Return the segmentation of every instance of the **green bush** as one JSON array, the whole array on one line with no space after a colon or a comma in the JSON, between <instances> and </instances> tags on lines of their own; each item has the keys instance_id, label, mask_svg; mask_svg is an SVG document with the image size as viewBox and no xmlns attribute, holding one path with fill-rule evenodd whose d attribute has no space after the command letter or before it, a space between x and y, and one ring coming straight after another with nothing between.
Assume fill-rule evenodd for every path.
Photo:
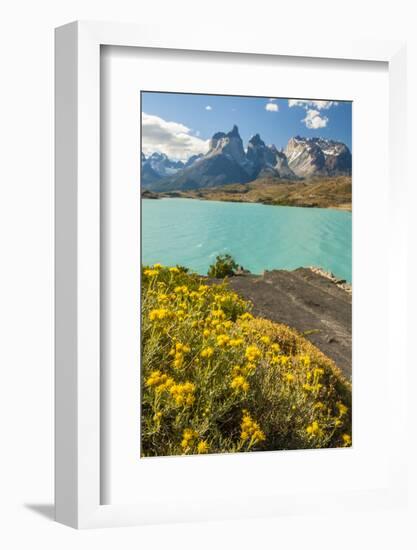
<instances>
[{"instance_id":1,"label":"green bush","mask_svg":"<svg viewBox=\"0 0 417 550\"><path fill-rule=\"evenodd\" d=\"M221 279L229 276L233 276L238 265L234 260L230 254L226 254L224 255L220 255L216 257L216 262L209 267L208 274L209 277Z\"/></svg>"}]
</instances>

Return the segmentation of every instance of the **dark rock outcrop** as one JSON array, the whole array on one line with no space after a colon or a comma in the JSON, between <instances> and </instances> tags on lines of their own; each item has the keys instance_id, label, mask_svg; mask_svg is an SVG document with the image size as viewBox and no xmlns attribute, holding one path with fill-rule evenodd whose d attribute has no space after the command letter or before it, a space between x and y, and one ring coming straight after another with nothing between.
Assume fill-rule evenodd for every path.
<instances>
[{"instance_id":1,"label":"dark rock outcrop","mask_svg":"<svg viewBox=\"0 0 417 550\"><path fill-rule=\"evenodd\" d=\"M276 322L283 323L299 331L326 355L331 358L342 371L347 378L351 378L352 366L352 295L330 278L314 271L309 268L300 268L293 271L281 270L266 271L262 276L246 275L229 278L229 286L244 298L252 302L254 314Z\"/></svg>"}]
</instances>

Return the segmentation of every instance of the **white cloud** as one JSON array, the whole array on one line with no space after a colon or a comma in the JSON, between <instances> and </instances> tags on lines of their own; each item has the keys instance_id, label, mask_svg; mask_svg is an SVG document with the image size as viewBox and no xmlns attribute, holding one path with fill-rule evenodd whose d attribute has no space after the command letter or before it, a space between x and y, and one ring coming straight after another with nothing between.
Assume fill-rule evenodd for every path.
<instances>
[{"instance_id":1,"label":"white cloud","mask_svg":"<svg viewBox=\"0 0 417 550\"><path fill-rule=\"evenodd\" d=\"M205 108L205 110L210 111L212 110L212 107L209 105L208 104Z\"/></svg>"},{"instance_id":2,"label":"white cloud","mask_svg":"<svg viewBox=\"0 0 417 550\"><path fill-rule=\"evenodd\" d=\"M306 112L306 117L302 120L305 124L308 129L315 129L322 128L326 127L329 119L325 116L321 115L319 111L314 109L308 109Z\"/></svg>"},{"instance_id":3,"label":"white cloud","mask_svg":"<svg viewBox=\"0 0 417 550\"><path fill-rule=\"evenodd\" d=\"M308 129L317 129L326 127L329 121L328 117L321 114L319 111L331 109L329 108L338 104L336 101L315 100L304 100L290 99L288 102L289 107L300 107L306 109L306 117L302 120Z\"/></svg>"},{"instance_id":4,"label":"white cloud","mask_svg":"<svg viewBox=\"0 0 417 550\"><path fill-rule=\"evenodd\" d=\"M288 102L289 107L302 107L306 109L310 108L314 108L318 110L327 109L338 104L336 101L312 100L305 100L290 99Z\"/></svg>"},{"instance_id":5,"label":"white cloud","mask_svg":"<svg viewBox=\"0 0 417 550\"><path fill-rule=\"evenodd\" d=\"M279 109L278 105L274 103L270 102L266 104L265 107L266 110L272 112L277 112Z\"/></svg>"},{"instance_id":6,"label":"white cloud","mask_svg":"<svg viewBox=\"0 0 417 550\"><path fill-rule=\"evenodd\" d=\"M180 123L172 121L167 121L157 116L142 113L142 151L147 156L155 152L165 153L168 157L179 160L186 160L192 155L202 153L206 153L208 149L208 141L202 139L196 136L191 135L191 129Z\"/></svg>"}]
</instances>

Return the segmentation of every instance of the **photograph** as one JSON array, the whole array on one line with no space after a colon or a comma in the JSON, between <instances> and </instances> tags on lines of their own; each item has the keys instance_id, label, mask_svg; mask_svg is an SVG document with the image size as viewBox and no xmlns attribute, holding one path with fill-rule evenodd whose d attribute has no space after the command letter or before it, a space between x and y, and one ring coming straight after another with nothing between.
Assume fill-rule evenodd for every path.
<instances>
[{"instance_id":1,"label":"photograph","mask_svg":"<svg viewBox=\"0 0 417 550\"><path fill-rule=\"evenodd\" d=\"M323 99L248 96L140 90L138 94L141 142L140 177L141 319L141 354L138 405L140 412L140 458L186 455L341 448L352 447L352 102L337 98Z\"/></svg>"}]
</instances>

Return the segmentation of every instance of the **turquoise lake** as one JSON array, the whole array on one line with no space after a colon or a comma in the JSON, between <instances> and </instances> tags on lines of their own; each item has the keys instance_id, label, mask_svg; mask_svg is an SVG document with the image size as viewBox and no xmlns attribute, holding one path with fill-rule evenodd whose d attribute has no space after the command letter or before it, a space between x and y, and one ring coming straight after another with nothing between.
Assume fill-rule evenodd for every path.
<instances>
[{"instance_id":1,"label":"turquoise lake","mask_svg":"<svg viewBox=\"0 0 417 550\"><path fill-rule=\"evenodd\" d=\"M275 206L247 203L235 203L186 199L142 199L142 260L143 264L161 263L165 265L183 265L200 274L205 274L217 255L230 253L240 265L256 274L273 269L293 269L304 266L318 266L350 282L352 278L352 213L330 209Z\"/></svg>"}]
</instances>

